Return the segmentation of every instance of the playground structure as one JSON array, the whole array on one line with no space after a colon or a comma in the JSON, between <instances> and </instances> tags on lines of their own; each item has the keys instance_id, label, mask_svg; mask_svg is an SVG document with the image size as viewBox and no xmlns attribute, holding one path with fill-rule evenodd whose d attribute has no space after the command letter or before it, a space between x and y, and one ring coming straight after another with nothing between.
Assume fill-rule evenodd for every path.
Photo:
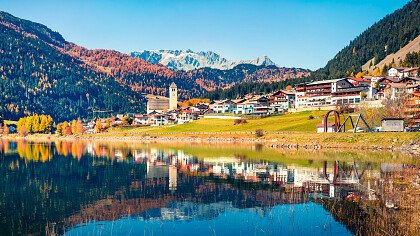
<instances>
[{"instance_id":1,"label":"playground structure","mask_svg":"<svg viewBox=\"0 0 420 236\"><path fill-rule=\"evenodd\" d=\"M323 124L324 126L324 132L328 132L328 119L331 113L335 114L334 115L334 124L335 124L334 128L334 132L338 133L339 132L346 132L346 125L349 121L352 128L353 132L353 133L360 132L372 132L371 126L368 123L361 114L348 114L343 123L342 125L340 122L340 115L338 111L334 110L329 110L324 116ZM366 127L364 131L360 126L359 128L360 121L362 121ZM354 122L353 118L356 118L356 121Z\"/></svg>"}]
</instances>

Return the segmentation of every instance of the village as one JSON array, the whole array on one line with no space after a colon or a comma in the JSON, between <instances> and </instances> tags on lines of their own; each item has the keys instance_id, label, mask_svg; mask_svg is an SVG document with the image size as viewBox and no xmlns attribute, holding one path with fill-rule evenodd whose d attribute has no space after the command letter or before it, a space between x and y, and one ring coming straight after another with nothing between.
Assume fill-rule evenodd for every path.
<instances>
[{"instance_id":1,"label":"village","mask_svg":"<svg viewBox=\"0 0 420 236\"><path fill-rule=\"evenodd\" d=\"M420 87L419 68L394 67L388 70L387 76L374 76L350 77L312 82L299 84L294 88L286 90L281 90L268 94L250 94L243 97L234 99L214 100L207 103L199 103L193 106L182 107L178 106L178 95L176 83L172 83L169 89L169 98L155 95L148 95L147 114L120 114L106 118L98 118L101 127L128 126L162 126L188 123L201 118L238 119L245 117L263 117L282 114L289 112L298 112L312 110L333 110L344 107L353 109L363 103L366 107L384 107L384 100L394 100L404 98L403 117L410 119L411 129L420 129ZM94 133L98 131L95 127L98 123L97 119L85 124L86 133ZM396 117L388 117L392 120Z\"/></svg>"}]
</instances>

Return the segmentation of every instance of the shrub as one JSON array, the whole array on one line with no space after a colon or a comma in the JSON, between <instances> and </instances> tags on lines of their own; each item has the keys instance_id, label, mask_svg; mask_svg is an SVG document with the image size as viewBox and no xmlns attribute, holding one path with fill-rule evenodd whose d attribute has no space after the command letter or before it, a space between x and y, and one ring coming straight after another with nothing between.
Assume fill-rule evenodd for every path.
<instances>
[{"instance_id":1,"label":"shrub","mask_svg":"<svg viewBox=\"0 0 420 236\"><path fill-rule=\"evenodd\" d=\"M247 120L245 119L235 119L234 121L234 125L242 124L246 124L247 122Z\"/></svg>"},{"instance_id":2,"label":"shrub","mask_svg":"<svg viewBox=\"0 0 420 236\"><path fill-rule=\"evenodd\" d=\"M264 131L261 129L257 129L255 132L256 137L258 138L263 136L264 135Z\"/></svg>"}]
</instances>

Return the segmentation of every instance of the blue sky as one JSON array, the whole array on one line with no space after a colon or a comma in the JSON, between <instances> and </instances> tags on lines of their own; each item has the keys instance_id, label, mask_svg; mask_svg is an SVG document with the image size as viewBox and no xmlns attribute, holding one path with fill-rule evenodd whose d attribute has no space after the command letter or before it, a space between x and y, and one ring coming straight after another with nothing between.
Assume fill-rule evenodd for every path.
<instances>
[{"instance_id":1,"label":"blue sky","mask_svg":"<svg viewBox=\"0 0 420 236\"><path fill-rule=\"evenodd\" d=\"M98 48L114 49L126 53L137 50L150 49L191 49L195 51L213 51L231 60L242 59L252 59L265 54L280 66L299 67L314 69L324 66L334 55L354 38L380 19L406 4L408 0L273 0L238 1L232 0L158 0L154 1L148 0L73 0L69 1L51 0L0 0L0 9L18 17L38 22L46 25L50 28L61 33L67 40L91 49Z\"/></svg>"}]
</instances>

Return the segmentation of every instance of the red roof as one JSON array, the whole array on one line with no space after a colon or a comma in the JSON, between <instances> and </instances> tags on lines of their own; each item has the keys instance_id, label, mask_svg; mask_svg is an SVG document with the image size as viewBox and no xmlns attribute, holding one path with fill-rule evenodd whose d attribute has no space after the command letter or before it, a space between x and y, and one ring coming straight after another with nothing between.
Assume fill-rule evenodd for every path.
<instances>
[{"instance_id":1,"label":"red roof","mask_svg":"<svg viewBox=\"0 0 420 236\"><path fill-rule=\"evenodd\" d=\"M363 78L351 77L347 78L355 81L358 82L370 82L370 80Z\"/></svg>"}]
</instances>

